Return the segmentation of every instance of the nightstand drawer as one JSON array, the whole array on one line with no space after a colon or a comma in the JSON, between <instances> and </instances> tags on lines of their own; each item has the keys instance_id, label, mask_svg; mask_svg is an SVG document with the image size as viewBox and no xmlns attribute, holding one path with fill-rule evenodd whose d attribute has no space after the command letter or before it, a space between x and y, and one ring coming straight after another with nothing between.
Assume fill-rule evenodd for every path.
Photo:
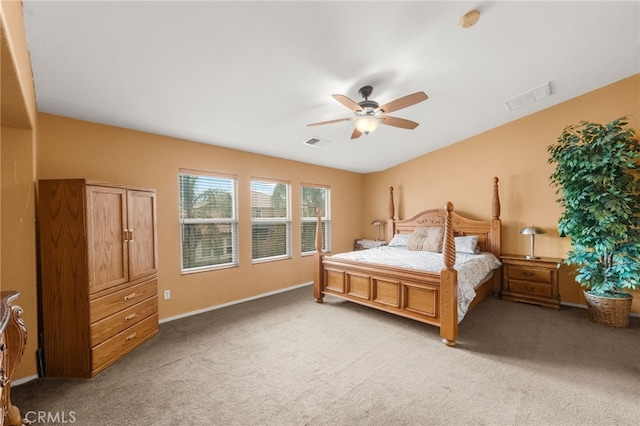
<instances>
[{"instance_id":1,"label":"nightstand drawer","mask_svg":"<svg viewBox=\"0 0 640 426\"><path fill-rule=\"evenodd\" d=\"M547 284L530 281L522 281L510 279L508 282L508 291L513 293L517 293L525 295L529 295L545 297L552 297L553 293L551 284Z\"/></svg>"},{"instance_id":2,"label":"nightstand drawer","mask_svg":"<svg viewBox=\"0 0 640 426\"><path fill-rule=\"evenodd\" d=\"M547 269L526 268L520 267L508 267L508 278L512 279L530 281L537 281L541 282L550 283L551 281L551 270Z\"/></svg>"}]
</instances>

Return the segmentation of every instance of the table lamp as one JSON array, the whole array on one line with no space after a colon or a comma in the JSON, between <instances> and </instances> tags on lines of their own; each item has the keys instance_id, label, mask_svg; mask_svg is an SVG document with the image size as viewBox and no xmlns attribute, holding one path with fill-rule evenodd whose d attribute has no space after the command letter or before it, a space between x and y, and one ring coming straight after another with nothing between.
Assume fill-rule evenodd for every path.
<instances>
[{"instance_id":1,"label":"table lamp","mask_svg":"<svg viewBox=\"0 0 640 426\"><path fill-rule=\"evenodd\" d=\"M534 239L536 234L543 234L547 232L543 229L531 225L520 230L520 234L526 235L530 235L530 255L525 256L525 258L530 259L540 259L534 255Z\"/></svg>"},{"instance_id":2,"label":"table lamp","mask_svg":"<svg viewBox=\"0 0 640 426\"><path fill-rule=\"evenodd\" d=\"M382 224L383 223L379 220L374 220L371 224L376 226L377 228L377 236L376 241L379 241L380 239L380 228Z\"/></svg>"}]
</instances>

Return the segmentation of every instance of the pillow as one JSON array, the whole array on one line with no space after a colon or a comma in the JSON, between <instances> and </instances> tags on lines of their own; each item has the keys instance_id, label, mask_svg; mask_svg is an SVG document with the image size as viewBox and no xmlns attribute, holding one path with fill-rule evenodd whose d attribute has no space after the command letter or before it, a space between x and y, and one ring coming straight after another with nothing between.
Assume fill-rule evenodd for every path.
<instances>
[{"instance_id":1,"label":"pillow","mask_svg":"<svg viewBox=\"0 0 640 426\"><path fill-rule=\"evenodd\" d=\"M425 251L440 252L442 248L444 232L444 227L438 227L430 226L428 227L419 227L415 229L409 238L407 245L407 250L414 250Z\"/></svg>"},{"instance_id":2,"label":"pillow","mask_svg":"<svg viewBox=\"0 0 640 426\"><path fill-rule=\"evenodd\" d=\"M455 242L456 252L469 253L479 253L480 251L479 247L477 247L478 238L477 234L472 236L463 236L454 238Z\"/></svg>"},{"instance_id":3,"label":"pillow","mask_svg":"<svg viewBox=\"0 0 640 426\"><path fill-rule=\"evenodd\" d=\"M393 238L389 244L387 245L391 246L402 247L407 246L407 243L411 234L395 234Z\"/></svg>"}]
</instances>

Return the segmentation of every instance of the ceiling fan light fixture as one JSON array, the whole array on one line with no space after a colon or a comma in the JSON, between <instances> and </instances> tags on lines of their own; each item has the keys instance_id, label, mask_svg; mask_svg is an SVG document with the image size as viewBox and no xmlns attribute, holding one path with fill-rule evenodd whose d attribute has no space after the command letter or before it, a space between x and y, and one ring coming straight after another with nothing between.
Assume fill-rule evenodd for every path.
<instances>
[{"instance_id":1,"label":"ceiling fan light fixture","mask_svg":"<svg viewBox=\"0 0 640 426\"><path fill-rule=\"evenodd\" d=\"M355 124L355 128L366 135L375 130L378 126L382 120L381 118L374 116L368 115L366 116L362 116L356 119Z\"/></svg>"},{"instance_id":2,"label":"ceiling fan light fixture","mask_svg":"<svg viewBox=\"0 0 640 426\"><path fill-rule=\"evenodd\" d=\"M364 101L357 103L344 95L338 94L330 95L337 101L351 110L355 116L307 124L308 127L312 127L341 122L346 121L354 121L354 128L350 139L357 139L363 134L367 135L376 129L380 123L390 126L412 130L420 124L413 121L386 115L388 113L412 106L429 98L424 92L418 92L398 98L381 106L375 101L368 98L372 90L372 86L365 86L360 89L360 94L365 98Z\"/></svg>"}]
</instances>

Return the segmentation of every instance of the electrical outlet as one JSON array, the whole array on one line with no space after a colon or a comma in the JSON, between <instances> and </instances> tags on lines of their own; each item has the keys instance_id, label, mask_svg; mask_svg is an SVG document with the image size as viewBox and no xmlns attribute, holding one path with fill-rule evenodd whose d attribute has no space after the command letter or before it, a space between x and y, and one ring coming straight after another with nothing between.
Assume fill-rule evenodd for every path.
<instances>
[{"instance_id":1,"label":"electrical outlet","mask_svg":"<svg viewBox=\"0 0 640 426\"><path fill-rule=\"evenodd\" d=\"M171 294L170 290L164 290L164 299L166 300L171 298Z\"/></svg>"}]
</instances>

